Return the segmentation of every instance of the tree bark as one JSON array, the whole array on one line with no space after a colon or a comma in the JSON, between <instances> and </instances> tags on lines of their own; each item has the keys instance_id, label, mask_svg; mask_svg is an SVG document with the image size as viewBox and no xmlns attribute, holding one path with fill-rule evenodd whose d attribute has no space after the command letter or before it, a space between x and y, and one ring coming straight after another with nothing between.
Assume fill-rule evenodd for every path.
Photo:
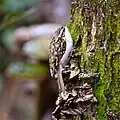
<instances>
[{"instance_id":1,"label":"tree bark","mask_svg":"<svg viewBox=\"0 0 120 120\"><path fill-rule=\"evenodd\" d=\"M90 1L82 0L84 1L76 0L72 3L72 16L71 20L68 25L70 31L75 42L77 42L78 38L81 37L80 51L81 53L80 66L82 71L86 70L93 73L98 73L99 77L94 81L94 85L93 87L95 95L96 95L99 102L97 106L97 120L107 120L120 119L120 88L119 90L120 84L120 76L119 78L120 70L120 44L119 40L120 34L120 10L118 6L120 5L120 1L119 0L113 1L115 0L109 1L111 0L105 1L98 1L100 0L95 1L91 0ZM114 117L113 113L115 113Z\"/></svg>"}]
</instances>

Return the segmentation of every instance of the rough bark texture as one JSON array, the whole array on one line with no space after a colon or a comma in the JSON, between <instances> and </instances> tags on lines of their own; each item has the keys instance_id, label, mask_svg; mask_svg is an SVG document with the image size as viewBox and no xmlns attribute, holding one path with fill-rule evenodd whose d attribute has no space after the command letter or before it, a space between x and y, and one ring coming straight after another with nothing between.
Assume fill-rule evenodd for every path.
<instances>
[{"instance_id":1,"label":"rough bark texture","mask_svg":"<svg viewBox=\"0 0 120 120\"><path fill-rule=\"evenodd\" d=\"M53 119L56 120L63 119L67 119L69 120L74 119L78 120L78 119L82 120L83 118L87 118L91 120L95 120L97 118L96 113L95 106L97 101L93 93L92 85L94 80L97 76L97 74L95 73L90 73L86 70L81 71L80 64L79 66L80 54L79 49L75 48L80 45L79 44L74 44L74 47L69 56L68 55L69 62L64 66L63 67L62 71L63 71L60 75L59 73L59 69L60 71L59 65L61 58L64 54L67 42L64 40L68 38L65 35L65 29L66 28L62 27L61 28L57 30L50 44L49 59L51 75L57 82L59 87L59 96L56 102L56 108L53 113ZM63 78L62 79L59 77L63 76ZM78 43L79 43L80 39L79 39ZM63 92L64 96L62 94Z\"/></svg>"},{"instance_id":2,"label":"rough bark texture","mask_svg":"<svg viewBox=\"0 0 120 120\"><path fill-rule=\"evenodd\" d=\"M118 0L110 0L106 1L94 0L76 0L72 2L72 17L70 22L68 25L70 31L74 40L77 42L78 39L81 38L80 49L81 53L80 66L82 71L86 71L97 73L99 74L99 78L95 81L94 82L94 91L99 103L98 102L97 110L98 116L98 120L119 120L120 118L120 75L119 77L120 71L120 44L119 40L120 32L120 8L119 10L120 1ZM72 119L75 120L77 119Z\"/></svg>"}]
</instances>

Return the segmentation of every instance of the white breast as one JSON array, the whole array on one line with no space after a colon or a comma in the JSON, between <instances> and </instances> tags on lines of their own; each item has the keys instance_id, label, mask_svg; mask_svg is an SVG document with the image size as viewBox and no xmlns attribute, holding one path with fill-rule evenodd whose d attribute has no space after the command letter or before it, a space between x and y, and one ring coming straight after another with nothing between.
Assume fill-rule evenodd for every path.
<instances>
[{"instance_id":1,"label":"white breast","mask_svg":"<svg viewBox=\"0 0 120 120\"><path fill-rule=\"evenodd\" d=\"M68 28L66 26L65 29L65 36L66 44L66 48L65 52L60 61L61 64L62 62L62 66L63 65L67 64L68 60L68 57L73 47L73 41L69 31L68 32Z\"/></svg>"}]
</instances>

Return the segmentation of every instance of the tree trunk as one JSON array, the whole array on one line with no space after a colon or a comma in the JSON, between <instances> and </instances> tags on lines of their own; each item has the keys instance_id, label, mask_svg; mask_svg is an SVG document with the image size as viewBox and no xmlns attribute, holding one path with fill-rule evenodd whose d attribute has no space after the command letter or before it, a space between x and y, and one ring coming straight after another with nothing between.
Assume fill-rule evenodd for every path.
<instances>
[{"instance_id":1,"label":"tree trunk","mask_svg":"<svg viewBox=\"0 0 120 120\"><path fill-rule=\"evenodd\" d=\"M119 78L120 70L120 38L119 40L120 34L120 8L119 10L120 1L118 0L111 0L106 1L92 0L86 1L88 0L79 1L81 0L75 0L72 4L72 18L68 25L70 31L72 35L74 41L77 42L78 39L81 38L81 42L80 47L81 56L80 63L81 71L86 71L94 73L98 73L98 77L97 81L94 81L94 87L93 85L94 92L99 102L98 101L97 110L97 120L107 120L120 119L120 88L119 90L120 84L120 76ZM72 120L76 120L76 118L74 119L69 119ZM114 117L113 113L115 113Z\"/></svg>"}]
</instances>

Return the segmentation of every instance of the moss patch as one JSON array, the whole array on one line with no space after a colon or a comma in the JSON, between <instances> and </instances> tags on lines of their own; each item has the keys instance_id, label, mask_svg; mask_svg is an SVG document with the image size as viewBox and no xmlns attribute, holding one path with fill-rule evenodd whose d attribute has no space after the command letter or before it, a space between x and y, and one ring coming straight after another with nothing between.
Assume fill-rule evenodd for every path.
<instances>
[{"instance_id":1,"label":"moss patch","mask_svg":"<svg viewBox=\"0 0 120 120\"><path fill-rule=\"evenodd\" d=\"M81 57L80 64L82 69L92 72L96 72L99 73L99 79L97 82L95 89L95 93L98 99L99 104L98 104L97 108L98 116L98 120L107 120L106 112L108 108L114 112L120 112L120 61L120 51L118 48L117 40L120 35L120 15L117 6L115 10L110 4L112 3L108 3L106 7L104 2L102 8L99 8L99 4L97 5L97 1L92 7L91 9L94 9L94 13L96 17L96 23L97 31L95 37L96 38L95 45L95 52L94 50L95 55L88 55L87 52L87 47L90 45L86 43L88 42L86 41L91 40L90 35L91 37L90 33L92 26L92 15L93 11L89 9L80 8L78 12L78 10L74 13L73 18L73 19L68 25L69 28L71 33L74 40L77 40L79 36L80 35L82 39L82 45L80 49L81 53ZM102 13L99 13L101 9L105 16L103 17L102 18ZM109 9L112 11L104 11ZM93 7L96 5L96 8ZM97 16L97 15L101 15L101 16ZM96 11L97 6L98 8ZM111 6L111 7L109 7L107 6Z\"/></svg>"}]
</instances>

